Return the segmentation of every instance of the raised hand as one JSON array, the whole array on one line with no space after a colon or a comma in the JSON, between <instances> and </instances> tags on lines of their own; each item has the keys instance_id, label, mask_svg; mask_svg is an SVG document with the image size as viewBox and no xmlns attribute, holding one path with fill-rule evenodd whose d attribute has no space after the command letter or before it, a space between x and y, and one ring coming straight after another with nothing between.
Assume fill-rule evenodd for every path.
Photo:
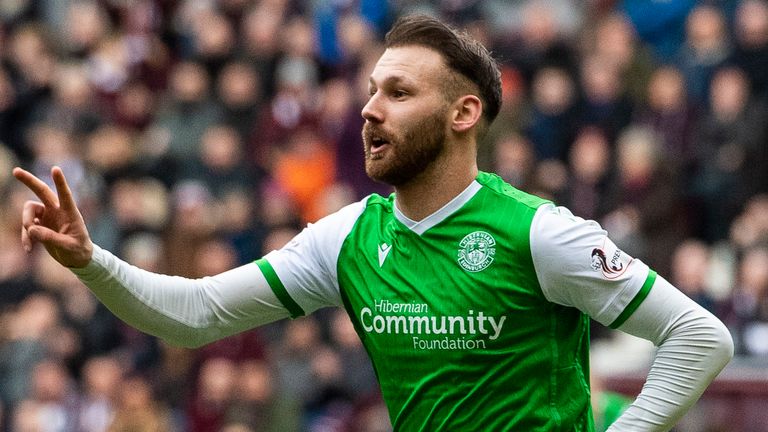
<instances>
[{"instance_id":1,"label":"raised hand","mask_svg":"<svg viewBox=\"0 0 768 432\"><path fill-rule=\"evenodd\" d=\"M47 251L56 261L65 266L77 268L86 266L90 262L93 251L93 246L81 214L75 203L70 189L62 171L59 167L53 167L51 173L57 192L56 193L44 182L29 172L20 168L14 168L13 176L24 184L37 195L41 202L31 201L26 202L23 209L21 238L23 247L27 253L31 252L34 244L38 242L43 244Z\"/></svg>"}]
</instances>

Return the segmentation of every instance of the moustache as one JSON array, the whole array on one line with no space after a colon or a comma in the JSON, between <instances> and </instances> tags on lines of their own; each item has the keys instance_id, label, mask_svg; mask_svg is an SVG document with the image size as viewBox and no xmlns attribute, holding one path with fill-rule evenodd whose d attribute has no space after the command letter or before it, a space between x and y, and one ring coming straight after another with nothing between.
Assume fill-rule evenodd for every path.
<instances>
[{"instance_id":1,"label":"moustache","mask_svg":"<svg viewBox=\"0 0 768 432\"><path fill-rule=\"evenodd\" d=\"M366 144L370 144L376 139L387 142L392 143L396 140L396 137L383 129L373 125L369 123L365 123L362 130L363 139Z\"/></svg>"}]
</instances>

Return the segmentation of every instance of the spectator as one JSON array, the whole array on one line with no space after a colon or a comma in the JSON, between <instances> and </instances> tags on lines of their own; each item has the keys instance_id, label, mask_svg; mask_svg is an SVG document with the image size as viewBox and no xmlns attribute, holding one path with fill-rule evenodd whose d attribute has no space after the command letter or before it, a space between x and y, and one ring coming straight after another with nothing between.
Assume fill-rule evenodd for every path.
<instances>
[{"instance_id":1,"label":"spectator","mask_svg":"<svg viewBox=\"0 0 768 432\"><path fill-rule=\"evenodd\" d=\"M735 44L732 56L734 64L745 72L751 85L750 93L760 100L765 100L768 95L768 79L764 73L768 65L768 5L758 0L746 0L740 2L736 12L734 27Z\"/></svg>"},{"instance_id":2,"label":"spectator","mask_svg":"<svg viewBox=\"0 0 768 432\"><path fill-rule=\"evenodd\" d=\"M737 252L741 252L755 246L762 244L768 244L768 195L760 194L749 199L746 203L743 210L736 218L731 226L730 233L730 244L735 248Z\"/></svg>"},{"instance_id":3,"label":"spectator","mask_svg":"<svg viewBox=\"0 0 768 432\"><path fill-rule=\"evenodd\" d=\"M74 2L67 5L62 29L58 29L63 40L62 44L66 50L68 55L75 58L83 59L96 49L100 41L106 38L111 29L107 12L99 2Z\"/></svg>"},{"instance_id":4,"label":"spectator","mask_svg":"<svg viewBox=\"0 0 768 432\"><path fill-rule=\"evenodd\" d=\"M502 66L501 73L502 95L502 104L497 118L490 126L485 139L478 143L478 167L482 170L490 170L495 164L495 144L502 141L511 133L523 133L525 125L529 122L529 108L526 93L527 89L521 73L515 68Z\"/></svg>"},{"instance_id":5,"label":"spectator","mask_svg":"<svg viewBox=\"0 0 768 432\"><path fill-rule=\"evenodd\" d=\"M531 190L533 187L533 178L536 161L534 151L530 142L520 135L514 133L500 138L495 144L494 162L493 171L499 175L506 181L512 185L522 190Z\"/></svg>"},{"instance_id":6,"label":"spectator","mask_svg":"<svg viewBox=\"0 0 768 432\"><path fill-rule=\"evenodd\" d=\"M250 135L254 123L257 119L262 106L261 78L253 67L244 61L233 61L224 65L216 81L217 98L223 110L223 122L235 129L240 136L241 142L246 142Z\"/></svg>"},{"instance_id":7,"label":"spectator","mask_svg":"<svg viewBox=\"0 0 768 432\"><path fill-rule=\"evenodd\" d=\"M156 119L156 125L167 134L167 142L163 143L172 157L180 161L185 162L193 158L198 150L202 136L207 128L221 120L221 112L212 101L210 91L210 76L201 64L193 62L183 62L176 65L171 72L170 81L170 96L164 108L160 110Z\"/></svg>"},{"instance_id":8,"label":"spectator","mask_svg":"<svg viewBox=\"0 0 768 432\"><path fill-rule=\"evenodd\" d=\"M725 313L725 321L733 331L736 351L741 354L757 356L765 356L768 352L768 313L768 249L761 247L756 247L746 251L740 261L738 268L738 284L735 289L729 310Z\"/></svg>"},{"instance_id":9,"label":"spectator","mask_svg":"<svg viewBox=\"0 0 768 432\"><path fill-rule=\"evenodd\" d=\"M507 37L506 43L498 41L501 57L510 60L510 64L520 71L527 82L531 82L536 73L542 68L549 67L570 72L574 70L577 62L572 48L567 41L566 27L561 24L563 20L572 20L577 17L576 2L549 2L534 0L528 0L517 6L517 16L522 18L518 21L518 27L513 29L516 37Z\"/></svg>"},{"instance_id":10,"label":"spectator","mask_svg":"<svg viewBox=\"0 0 768 432\"><path fill-rule=\"evenodd\" d=\"M243 188L252 189L258 180L257 175L245 162L243 144L240 136L234 128L226 125L216 124L205 130L201 138L199 151L195 155L194 159L188 162L182 170L181 177L186 179L195 180L205 184L215 198L221 198L229 191Z\"/></svg>"},{"instance_id":11,"label":"spectator","mask_svg":"<svg viewBox=\"0 0 768 432\"><path fill-rule=\"evenodd\" d=\"M202 432L218 430L223 426L227 410L234 396L236 376L236 365L232 360L221 358L212 358L205 361L201 366L199 374L199 380L195 394L190 406L188 416L189 420L188 431L193 432Z\"/></svg>"},{"instance_id":12,"label":"spectator","mask_svg":"<svg viewBox=\"0 0 768 432\"><path fill-rule=\"evenodd\" d=\"M116 94L113 106L110 111L112 122L119 126L135 132L140 132L145 131L154 119L155 109L156 111L157 98L148 84L142 81L130 81Z\"/></svg>"},{"instance_id":13,"label":"spectator","mask_svg":"<svg viewBox=\"0 0 768 432\"><path fill-rule=\"evenodd\" d=\"M573 138L575 125L576 89L572 77L563 69L551 67L546 67L538 71L533 78L532 87L532 110L530 118L530 123L526 126L525 135L532 143L538 160L556 159L565 160L568 151L568 147Z\"/></svg>"},{"instance_id":14,"label":"spectator","mask_svg":"<svg viewBox=\"0 0 768 432\"><path fill-rule=\"evenodd\" d=\"M728 227L739 210L740 205L750 196L764 188L766 183L766 152L763 145L766 135L765 127L762 123L766 110L752 100L748 92L749 84L745 75L741 70L732 67L719 70L712 79L709 110L699 121L694 132L698 150L698 170L693 181L693 192L703 207L704 238L710 241L719 240L726 236Z\"/></svg>"},{"instance_id":15,"label":"spectator","mask_svg":"<svg viewBox=\"0 0 768 432\"><path fill-rule=\"evenodd\" d=\"M610 167L612 156L610 145L606 136L599 128L588 127L580 130L572 146L569 156L570 175L568 181L563 204L582 218L598 220L607 212L605 199L611 174Z\"/></svg>"},{"instance_id":16,"label":"spectator","mask_svg":"<svg viewBox=\"0 0 768 432\"><path fill-rule=\"evenodd\" d=\"M236 38L234 27L224 14L211 8L199 8L191 18L191 37L192 53L191 58L205 66L209 76L217 76L225 65L233 58Z\"/></svg>"},{"instance_id":17,"label":"spectator","mask_svg":"<svg viewBox=\"0 0 768 432\"><path fill-rule=\"evenodd\" d=\"M93 357L87 361L82 370L83 379L83 399L79 402L78 415L78 430L85 432L100 432L105 431L114 419L117 398L122 382L124 372L122 366L116 358L106 357Z\"/></svg>"},{"instance_id":18,"label":"spectator","mask_svg":"<svg viewBox=\"0 0 768 432\"><path fill-rule=\"evenodd\" d=\"M694 173L696 158L696 153L693 143L693 134L697 117L699 112L689 100L682 73L677 68L670 66L663 66L656 69L651 77L647 92L646 104L642 105L635 115L635 123L649 127L662 138L664 150L675 169L682 173L682 177L687 179Z\"/></svg>"},{"instance_id":19,"label":"spectator","mask_svg":"<svg viewBox=\"0 0 768 432\"><path fill-rule=\"evenodd\" d=\"M686 225L680 199L680 190L677 177L671 170L662 148L660 138L651 131L643 128L629 128L622 133L617 144L617 174L610 184L606 200L609 211L603 219L605 228L612 234L618 246L624 249L632 256L640 258L650 266L663 274L669 274L672 252L675 246L686 237Z\"/></svg>"},{"instance_id":20,"label":"spectator","mask_svg":"<svg viewBox=\"0 0 768 432\"><path fill-rule=\"evenodd\" d=\"M118 401L114 420L106 431L111 432L126 432L139 430L145 432L165 432L171 430L171 422L165 407L154 398L150 384L143 378L136 376L126 378L119 390Z\"/></svg>"},{"instance_id":21,"label":"spectator","mask_svg":"<svg viewBox=\"0 0 768 432\"><path fill-rule=\"evenodd\" d=\"M249 360L241 363L237 372L239 378L236 383L235 398L229 408L226 416L228 424L234 423L242 425L256 431L275 432L288 432L301 430L300 425L301 420L299 415L300 409L296 401L286 397L274 379L275 371L266 362L253 360Z\"/></svg>"},{"instance_id":22,"label":"spectator","mask_svg":"<svg viewBox=\"0 0 768 432\"><path fill-rule=\"evenodd\" d=\"M693 101L701 106L706 103L713 74L717 68L723 65L730 55L731 49L726 30L725 18L720 10L713 6L704 4L696 7L691 11L686 23L686 39L677 56L675 62L685 77L687 92Z\"/></svg>"},{"instance_id":23,"label":"spectator","mask_svg":"<svg viewBox=\"0 0 768 432\"><path fill-rule=\"evenodd\" d=\"M585 28L587 32L594 30L594 34L589 40L589 51L600 58L604 58L615 64L621 75L621 80L624 84L627 94L634 103L639 104L646 100L646 90L655 65L653 55L649 48L639 42L636 32L628 18L624 14L613 12L598 20L594 29Z\"/></svg>"},{"instance_id":24,"label":"spectator","mask_svg":"<svg viewBox=\"0 0 768 432\"><path fill-rule=\"evenodd\" d=\"M41 430L53 432L65 432L76 428L76 413L77 395L75 391L73 378L60 362L45 360L34 366L30 386L29 398L20 404L29 403L35 407L36 419Z\"/></svg>"},{"instance_id":25,"label":"spectator","mask_svg":"<svg viewBox=\"0 0 768 432\"><path fill-rule=\"evenodd\" d=\"M613 141L617 136L631 121L633 110L633 106L625 91L622 72L618 65L610 59L588 54L582 61L580 67L580 77L583 99L578 107L577 123L578 127L593 126L602 129L607 135L609 140Z\"/></svg>"},{"instance_id":26,"label":"spectator","mask_svg":"<svg viewBox=\"0 0 768 432\"><path fill-rule=\"evenodd\" d=\"M59 314L56 303L51 296L43 294L33 294L20 303L15 310L3 314L3 344L0 350L0 393L0 400L12 407L27 397L30 393L30 388L35 365L45 360L48 353L48 348L45 337L58 324Z\"/></svg>"},{"instance_id":27,"label":"spectator","mask_svg":"<svg viewBox=\"0 0 768 432\"><path fill-rule=\"evenodd\" d=\"M310 129L303 129L297 131L290 139L284 150L277 154L273 172L275 180L281 188L289 194L298 207L299 214L304 222L314 222L323 215L318 211L320 203L318 199L326 188L332 183L335 166L332 151L327 143L317 133Z\"/></svg>"},{"instance_id":28,"label":"spectator","mask_svg":"<svg viewBox=\"0 0 768 432\"><path fill-rule=\"evenodd\" d=\"M716 301L708 291L707 281L710 270L710 249L703 241L689 239L679 244L673 255L672 262L671 282L689 297L714 314L721 314Z\"/></svg>"}]
</instances>

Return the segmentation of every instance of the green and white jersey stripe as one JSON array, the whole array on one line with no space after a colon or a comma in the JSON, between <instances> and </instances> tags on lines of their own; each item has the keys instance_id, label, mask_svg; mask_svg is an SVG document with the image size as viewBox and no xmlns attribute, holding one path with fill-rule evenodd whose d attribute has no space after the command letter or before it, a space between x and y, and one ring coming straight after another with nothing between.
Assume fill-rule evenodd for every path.
<instances>
[{"instance_id":1,"label":"green and white jersey stripe","mask_svg":"<svg viewBox=\"0 0 768 432\"><path fill-rule=\"evenodd\" d=\"M374 364L395 430L459 430L588 431L593 429L589 402L588 365L588 314L603 324L619 326L639 305L653 283L654 273L615 247L598 224L575 217L566 210L515 189L496 176L482 172L470 186L447 205L422 221L410 221L398 211L395 197L371 196L309 226L283 249L271 253L257 262L276 295L294 318L328 305L345 307Z\"/></svg>"}]
</instances>

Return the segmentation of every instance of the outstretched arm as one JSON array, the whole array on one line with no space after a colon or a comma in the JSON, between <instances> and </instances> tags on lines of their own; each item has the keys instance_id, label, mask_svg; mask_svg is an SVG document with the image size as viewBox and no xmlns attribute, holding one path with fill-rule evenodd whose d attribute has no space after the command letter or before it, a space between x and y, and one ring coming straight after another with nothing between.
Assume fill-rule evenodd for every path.
<instances>
[{"instance_id":1,"label":"outstretched arm","mask_svg":"<svg viewBox=\"0 0 768 432\"><path fill-rule=\"evenodd\" d=\"M192 279L156 274L132 266L95 245L91 262L85 268L71 269L91 290L102 303L122 320L144 332L154 335L180 346L197 347L221 338L290 316L289 312L275 295L256 264L248 264L211 277Z\"/></svg>"},{"instance_id":2,"label":"outstretched arm","mask_svg":"<svg viewBox=\"0 0 768 432\"><path fill-rule=\"evenodd\" d=\"M51 171L57 192L53 192L44 182L25 170L16 167L13 172L14 176L37 195L41 202L30 201L25 204L22 217L22 243L25 250L30 253L35 243L41 243L56 261L72 270L115 315L134 327L178 345L195 347L232 334L289 316L289 313L273 292L256 264L246 265L212 277L192 279L155 274L130 265L92 243L61 169L55 166Z\"/></svg>"}]
</instances>

